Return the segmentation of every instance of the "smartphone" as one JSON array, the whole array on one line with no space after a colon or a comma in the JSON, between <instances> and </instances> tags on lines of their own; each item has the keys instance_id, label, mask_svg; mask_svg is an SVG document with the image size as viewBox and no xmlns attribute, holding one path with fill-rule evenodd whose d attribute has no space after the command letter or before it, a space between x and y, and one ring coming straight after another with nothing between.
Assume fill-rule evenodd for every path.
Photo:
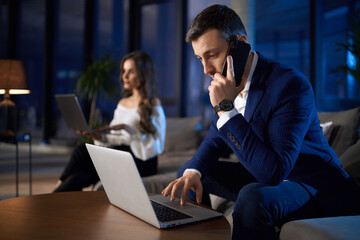
<instances>
[{"instance_id":1,"label":"smartphone","mask_svg":"<svg viewBox=\"0 0 360 240\"><path fill-rule=\"evenodd\" d=\"M233 59L233 65L234 69L236 86L240 85L242 76L244 71L245 67L251 48L250 44L240 41L235 38L233 38L230 42L229 44L228 51L227 55L231 55ZM222 75L226 78L227 68L227 61L225 58L225 60L222 71Z\"/></svg>"}]
</instances>

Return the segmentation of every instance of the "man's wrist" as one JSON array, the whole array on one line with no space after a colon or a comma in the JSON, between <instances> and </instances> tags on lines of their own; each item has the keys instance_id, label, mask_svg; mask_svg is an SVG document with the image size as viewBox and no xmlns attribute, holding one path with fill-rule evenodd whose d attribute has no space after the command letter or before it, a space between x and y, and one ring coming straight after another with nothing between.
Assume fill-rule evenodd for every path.
<instances>
[{"instance_id":1,"label":"man's wrist","mask_svg":"<svg viewBox=\"0 0 360 240\"><path fill-rule=\"evenodd\" d=\"M189 168L185 170L183 174L183 175L187 172L194 172L198 174L201 179L202 174L201 176L200 170L199 172L197 169L191 168Z\"/></svg>"},{"instance_id":2,"label":"man's wrist","mask_svg":"<svg viewBox=\"0 0 360 240\"><path fill-rule=\"evenodd\" d=\"M220 118L221 116L221 115L225 113L225 111L218 111L217 113Z\"/></svg>"},{"instance_id":3,"label":"man's wrist","mask_svg":"<svg viewBox=\"0 0 360 240\"><path fill-rule=\"evenodd\" d=\"M223 99L220 103L214 106L213 108L216 113L222 112L219 116L224 112L227 111L229 111L235 108L234 107L233 101L227 99Z\"/></svg>"}]
</instances>

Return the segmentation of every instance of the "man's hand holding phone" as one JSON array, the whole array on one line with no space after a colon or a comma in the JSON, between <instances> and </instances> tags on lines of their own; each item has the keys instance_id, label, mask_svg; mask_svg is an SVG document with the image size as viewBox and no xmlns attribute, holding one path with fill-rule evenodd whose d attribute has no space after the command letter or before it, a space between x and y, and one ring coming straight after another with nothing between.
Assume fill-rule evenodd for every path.
<instances>
[{"instance_id":1,"label":"man's hand holding phone","mask_svg":"<svg viewBox=\"0 0 360 240\"><path fill-rule=\"evenodd\" d=\"M219 104L222 100L227 99L233 102L237 96L243 88L241 85L237 86L236 85L234 77L234 71L233 60L232 56L228 55L226 59L227 65L227 71L226 77L219 73L214 74L213 79L213 80L208 88L209 92L210 99L212 106L215 106ZM223 112L217 112L220 116Z\"/></svg>"},{"instance_id":2,"label":"man's hand holding phone","mask_svg":"<svg viewBox=\"0 0 360 240\"><path fill-rule=\"evenodd\" d=\"M228 55L232 56L233 60L233 75L235 79L236 86L240 85L242 81L242 77L244 73L247 61L250 53L251 47L248 43L239 40L235 38L232 38L229 43L227 54ZM225 59L222 74L225 78L227 75L227 67L228 65L226 60Z\"/></svg>"}]
</instances>

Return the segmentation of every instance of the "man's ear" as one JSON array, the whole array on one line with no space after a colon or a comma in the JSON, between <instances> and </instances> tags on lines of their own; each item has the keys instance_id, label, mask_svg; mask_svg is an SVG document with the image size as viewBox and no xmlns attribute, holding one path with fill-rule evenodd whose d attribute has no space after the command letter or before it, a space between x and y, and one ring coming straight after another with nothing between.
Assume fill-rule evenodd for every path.
<instances>
[{"instance_id":1,"label":"man's ear","mask_svg":"<svg viewBox=\"0 0 360 240\"><path fill-rule=\"evenodd\" d=\"M248 43L248 41L247 36L243 34L239 34L237 37L237 40L242 41Z\"/></svg>"}]
</instances>

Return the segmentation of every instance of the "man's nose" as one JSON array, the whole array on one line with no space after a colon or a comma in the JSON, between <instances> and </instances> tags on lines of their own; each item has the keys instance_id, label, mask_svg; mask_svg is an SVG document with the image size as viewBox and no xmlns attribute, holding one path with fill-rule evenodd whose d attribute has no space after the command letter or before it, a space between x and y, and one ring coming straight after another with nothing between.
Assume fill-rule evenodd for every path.
<instances>
[{"instance_id":1,"label":"man's nose","mask_svg":"<svg viewBox=\"0 0 360 240\"><path fill-rule=\"evenodd\" d=\"M203 63L204 73L205 74L210 75L208 76L213 76L215 73L214 69L215 69L212 64L209 63L204 61Z\"/></svg>"}]
</instances>

